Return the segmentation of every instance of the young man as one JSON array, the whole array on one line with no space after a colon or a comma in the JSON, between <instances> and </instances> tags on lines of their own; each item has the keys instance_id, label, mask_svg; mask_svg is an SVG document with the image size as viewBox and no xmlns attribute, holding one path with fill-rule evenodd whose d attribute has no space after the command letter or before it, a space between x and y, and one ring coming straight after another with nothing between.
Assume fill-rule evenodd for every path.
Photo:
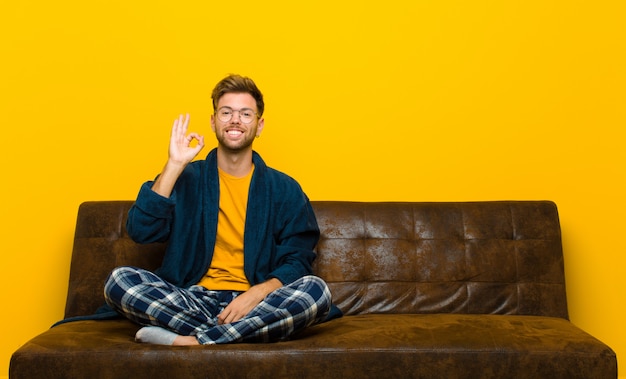
<instances>
[{"instance_id":1,"label":"young man","mask_svg":"<svg viewBox=\"0 0 626 379\"><path fill-rule=\"evenodd\" d=\"M205 160L191 162L204 147L203 135L187 132L189 116L180 116L173 124L167 163L156 180L144 183L128 216L127 232L138 243L168 242L167 250L161 267L154 273L131 267L119 267L110 274L105 286L105 298L108 305L134 322L146 326L137 332L136 339L141 342L171 345L211 344L244 341L274 341L287 338L295 332L326 319L331 307L331 295L324 281L312 275L313 249L319 239L319 229L309 200L295 180L267 166L252 148L253 141L263 130L264 97L251 79L233 74L218 82L212 94L214 113L211 117L211 127L218 140L218 147L210 152Z\"/></svg>"}]
</instances>

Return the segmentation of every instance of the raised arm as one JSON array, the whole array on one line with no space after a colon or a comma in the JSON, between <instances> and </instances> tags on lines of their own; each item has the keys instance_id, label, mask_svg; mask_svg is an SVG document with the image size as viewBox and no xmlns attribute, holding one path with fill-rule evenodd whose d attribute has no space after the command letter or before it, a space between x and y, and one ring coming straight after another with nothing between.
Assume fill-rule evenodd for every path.
<instances>
[{"instance_id":1,"label":"raised arm","mask_svg":"<svg viewBox=\"0 0 626 379\"><path fill-rule=\"evenodd\" d=\"M167 163L153 185L152 190L162 196L169 197L178 178L188 164L193 160L204 147L204 137L194 132L187 134L187 130L189 122L189 113L186 116L180 115L174 122L172 129ZM193 140L196 140L198 144L192 145Z\"/></svg>"}]
</instances>

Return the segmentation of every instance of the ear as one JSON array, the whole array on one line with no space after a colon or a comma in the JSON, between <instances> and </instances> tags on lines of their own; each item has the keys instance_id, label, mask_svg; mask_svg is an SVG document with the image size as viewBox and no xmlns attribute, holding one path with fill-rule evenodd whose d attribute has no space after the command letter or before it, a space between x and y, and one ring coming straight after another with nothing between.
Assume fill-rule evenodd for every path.
<instances>
[{"instance_id":1,"label":"ear","mask_svg":"<svg viewBox=\"0 0 626 379\"><path fill-rule=\"evenodd\" d=\"M215 114L212 114L211 117L210 121L211 125L211 128L214 133L216 132L215 118Z\"/></svg>"},{"instance_id":2,"label":"ear","mask_svg":"<svg viewBox=\"0 0 626 379\"><path fill-rule=\"evenodd\" d=\"M256 137L258 138L260 135L264 127L264 118L260 118L257 125Z\"/></svg>"}]
</instances>

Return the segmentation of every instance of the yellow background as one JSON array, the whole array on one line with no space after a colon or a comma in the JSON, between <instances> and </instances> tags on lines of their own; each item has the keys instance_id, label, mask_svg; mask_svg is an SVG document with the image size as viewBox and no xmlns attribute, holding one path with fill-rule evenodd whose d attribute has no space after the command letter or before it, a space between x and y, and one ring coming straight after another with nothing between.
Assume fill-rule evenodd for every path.
<instances>
[{"instance_id":1,"label":"yellow background","mask_svg":"<svg viewBox=\"0 0 626 379\"><path fill-rule=\"evenodd\" d=\"M77 206L83 201L133 199L141 183L157 174L165 162L170 126L179 113L190 112L193 129L208 134L209 147L216 145L210 133L210 90L219 79L231 72L252 76L264 92L267 105L265 131L255 146L269 164L294 176L313 200L406 201L437 201L550 199L558 204L561 218L571 321L614 348L620 358L626 354L625 301L625 177L624 128L626 124L626 2L619 0L546 0L502 1L430 0L367 2L358 1L268 2L74 1L6 1L0 4L0 115L2 143L0 162L2 213L0 271L1 311L0 377L6 376L11 352L63 316Z\"/></svg>"}]
</instances>

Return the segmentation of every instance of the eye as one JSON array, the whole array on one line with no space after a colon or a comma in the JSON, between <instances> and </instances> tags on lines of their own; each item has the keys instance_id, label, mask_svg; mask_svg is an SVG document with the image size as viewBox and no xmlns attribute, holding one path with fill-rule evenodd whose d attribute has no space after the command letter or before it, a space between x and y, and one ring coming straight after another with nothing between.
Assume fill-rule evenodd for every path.
<instances>
[{"instance_id":1,"label":"eye","mask_svg":"<svg viewBox=\"0 0 626 379\"><path fill-rule=\"evenodd\" d=\"M228 116L232 114L232 110L228 109L222 109L221 111L220 109L220 114L224 116Z\"/></svg>"},{"instance_id":2,"label":"eye","mask_svg":"<svg viewBox=\"0 0 626 379\"><path fill-rule=\"evenodd\" d=\"M254 113L250 110L242 110L242 116L248 118L252 118Z\"/></svg>"}]
</instances>

